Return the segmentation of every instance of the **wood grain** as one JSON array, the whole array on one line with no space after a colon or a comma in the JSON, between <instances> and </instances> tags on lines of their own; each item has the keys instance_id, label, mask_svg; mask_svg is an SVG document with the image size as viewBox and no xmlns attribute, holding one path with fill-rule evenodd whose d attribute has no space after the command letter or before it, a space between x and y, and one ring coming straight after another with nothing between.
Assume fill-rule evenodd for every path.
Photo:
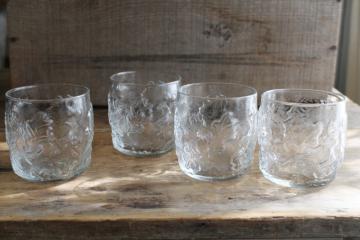
<instances>
[{"instance_id":1,"label":"wood grain","mask_svg":"<svg viewBox=\"0 0 360 240\"><path fill-rule=\"evenodd\" d=\"M0 165L0 239L68 239L72 240L93 239L245 239L354 239L360 235L360 107L350 101L348 105L349 119L349 129L347 135L346 158L335 180L328 187L305 190L297 190L280 187L269 182L262 177L257 166L257 153L250 173L232 181L214 182L202 182L193 180L182 174L178 166L174 151L157 158L136 158L124 156L113 149L111 142L110 129L107 123L106 109L95 109L95 134L91 167L82 175L68 182L32 183L24 181L12 173L11 169ZM0 157L9 161L4 140L4 134L0 134Z\"/></svg>"},{"instance_id":2,"label":"wood grain","mask_svg":"<svg viewBox=\"0 0 360 240\"><path fill-rule=\"evenodd\" d=\"M11 75L13 86L47 82L74 82L91 86L93 102L97 105L104 105L108 86L109 76L113 73L124 70L143 68L173 71L183 75L185 82L216 81L239 82L252 85L261 92L271 88L295 87L329 89L333 86L335 75L339 31L343 1L331 0L222 0L192 0L188 1L176 0L109 0L105 1L93 0L65 0L61 1L41 0L11 0L8 5Z\"/></svg>"}]
</instances>

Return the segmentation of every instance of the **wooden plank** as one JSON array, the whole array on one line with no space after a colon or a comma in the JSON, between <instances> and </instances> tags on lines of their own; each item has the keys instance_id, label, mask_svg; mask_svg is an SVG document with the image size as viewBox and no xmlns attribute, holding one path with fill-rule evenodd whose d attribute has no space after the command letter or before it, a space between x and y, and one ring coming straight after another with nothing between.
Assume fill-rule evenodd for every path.
<instances>
[{"instance_id":1,"label":"wooden plank","mask_svg":"<svg viewBox=\"0 0 360 240\"><path fill-rule=\"evenodd\" d=\"M10 222L0 225L0 227L6 228L7 232L12 232L13 234L0 234L8 240L19 239L34 240L49 239L60 240L64 239L69 240L86 240L90 239L103 240L109 240L122 239L127 240L150 239L184 240L188 239L217 240L252 240L256 239L267 240L273 240L277 239L288 240L356 240L359 238L341 237L345 235L338 234L339 229L345 229L348 236L359 235L359 222L342 219L323 220L293 219L280 218L263 220L256 219L227 221L199 220L176 221L172 220L164 221L155 220L149 221L108 221L98 222L94 221L90 222L79 221L70 223L62 221L31 221L19 226L19 222ZM328 237L320 237L324 235Z\"/></svg>"},{"instance_id":2,"label":"wooden plank","mask_svg":"<svg viewBox=\"0 0 360 240\"><path fill-rule=\"evenodd\" d=\"M74 82L91 86L93 101L97 105L106 104L107 85L110 74L123 70L146 68L173 71L183 75L185 82L218 81L239 82L252 85L261 92L271 88L298 87L324 89L331 89L334 83L341 13L343 1L333 0L222 0L169 0L109 0L105 1L89 0L65 0L61 1L41 0L24 1L20 0L11 0L8 7L11 71L13 86L42 82Z\"/></svg>"},{"instance_id":3,"label":"wooden plank","mask_svg":"<svg viewBox=\"0 0 360 240\"><path fill-rule=\"evenodd\" d=\"M178 166L174 151L157 158L136 158L124 156L113 149L111 143L110 129L107 123L106 109L96 109L95 134L92 165L85 173L77 178L67 182L37 183L25 182L13 174L9 168L3 168L0 172L0 239L78 239L224 239L276 239L280 238L297 239L353 239L360 236L360 107L349 101L348 110L351 120L347 135L346 158L335 180L327 187L315 189L300 190L285 188L272 184L263 178L257 167L257 154L252 168L249 174L235 180L219 182L202 182L193 180L182 174ZM0 137L0 147L5 146L3 133Z\"/></svg>"}]
</instances>

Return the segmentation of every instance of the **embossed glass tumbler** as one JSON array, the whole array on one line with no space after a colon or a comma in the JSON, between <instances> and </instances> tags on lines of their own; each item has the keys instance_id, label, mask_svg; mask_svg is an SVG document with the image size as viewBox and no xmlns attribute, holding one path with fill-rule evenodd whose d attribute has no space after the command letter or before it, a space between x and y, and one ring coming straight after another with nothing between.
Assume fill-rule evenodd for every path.
<instances>
[{"instance_id":1,"label":"embossed glass tumbler","mask_svg":"<svg viewBox=\"0 0 360 240\"><path fill-rule=\"evenodd\" d=\"M243 174L250 168L256 141L256 127L257 95L256 90L250 87L244 85L228 83L196 83L182 86L179 91L175 114L175 136L176 152L180 167L184 173L196 179L203 180L223 180L233 178Z\"/></svg>"},{"instance_id":2,"label":"embossed glass tumbler","mask_svg":"<svg viewBox=\"0 0 360 240\"><path fill-rule=\"evenodd\" d=\"M344 149L347 118L345 106L345 98L340 94L330 92L315 90L288 89L266 91L262 96L258 119L258 139L260 147L260 169L265 177L272 182L289 187L314 187L326 185L335 178L336 172L344 157Z\"/></svg>"},{"instance_id":3,"label":"embossed glass tumbler","mask_svg":"<svg viewBox=\"0 0 360 240\"><path fill-rule=\"evenodd\" d=\"M88 88L81 86L69 84L43 84L16 88L6 92L6 111L5 115L6 133L6 139L9 146L11 163L14 171L18 176L30 181L43 181L62 180L69 179L83 172L89 165L91 161L91 157L93 133L93 113L89 90Z\"/></svg>"},{"instance_id":4,"label":"embossed glass tumbler","mask_svg":"<svg viewBox=\"0 0 360 240\"><path fill-rule=\"evenodd\" d=\"M140 71L121 72L111 76L111 85L108 96L109 117L112 133L112 140L114 148L122 153L133 156L141 156L158 155L167 152L173 148L174 144L174 111L177 92L181 79L179 75L155 71L140 70Z\"/></svg>"}]
</instances>

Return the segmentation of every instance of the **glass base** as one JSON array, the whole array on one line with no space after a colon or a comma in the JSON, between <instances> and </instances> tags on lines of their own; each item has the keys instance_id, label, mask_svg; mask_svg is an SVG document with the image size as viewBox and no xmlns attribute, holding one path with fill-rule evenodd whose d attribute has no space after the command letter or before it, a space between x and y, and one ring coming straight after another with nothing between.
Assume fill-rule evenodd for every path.
<instances>
[{"instance_id":1,"label":"glass base","mask_svg":"<svg viewBox=\"0 0 360 240\"><path fill-rule=\"evenodd\" d=\"M29 175L25 174L24 175L22 171L19 171L13 167L14 173L21 178L27 181L32 182L38 183L41 182L50 182L61 181L65 181L73 179L77 177L83 173L87 170L91 162L91 158L88 159L84 161L89 164L76 171L72 174L65 177L57 177L47 178L42 179L35 177L30 177Z\"/></svg>"},{"instance_id":2,"label":"glass base","mask_svg":"<svg viewBox=\"0 0 360 240\"><path fill-rule=\"evenodd\" d=\"M335 173L332 177L322 181L313 182L309 182L301 184L295 182L291 180L283 179L276 177L268 173L264 170L260 168L261 171L264 177L271 182L281 186L293 188L305 189L306 188L313 188L322 187L327 185L335 179Z\"/></svg>"},{"instance_id":3,"label":"glass base","mask_svg":"<svg viewBox=\"0 0 360 240\"><path fill-rule=\"evenodd\" d=\"M137 157L142 157L155 156L159 156L164 154L172 150L173 148L173 146L169 148L163 150L155 151L139 151L122 148L123 147L117 146L113 141L113 147L118 151L123 154L130 156Z\"/></svg>"},{"instance_id":4,"label":"glass base","mask_svg":"<svg viewBox=\"0 0 360 240\"><path fill-rule=\"evenodd\" d=\"M240 177L246 173L248 171L246 170L240 173L235 175L225 176L213 177L215 176L207 176L195 174L191 173L187 171L180 165L180 169L181 169L183 173L192 178L195 179L203 181L211 181L209 182L216 181L224 181L234 179Z\"/></svg>"}]
</instances>

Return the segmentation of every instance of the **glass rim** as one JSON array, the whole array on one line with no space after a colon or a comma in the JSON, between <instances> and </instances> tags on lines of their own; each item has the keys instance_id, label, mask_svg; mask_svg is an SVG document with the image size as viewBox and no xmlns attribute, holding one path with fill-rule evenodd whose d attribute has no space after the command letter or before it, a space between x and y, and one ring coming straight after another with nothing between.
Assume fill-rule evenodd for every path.
<instances>
[{"instance_id":1,"label":"glass rim","mask_svg":"<svg viewBox=\"0 0 360 240\"><path fill-rule=\"evenodd\" d=\"M170 85L175 83L179 83L182 79L182 77L180 74L172 73L174 72L160 71L151 70L146 72L159 72L163 74L167 74L174 77L175 80L171 80L163 83L153 84L145 83L147 84L141 84L128 82L124 82L120 83L123 85L136 86L143 86L147 87L156 86L160 87ZM124 76L129 74L133 74L133 73L145 71L146 70L130 70L128 71L123 71L115 73L110 76L110 80L113 81L118 81L118 79L114 79L119 76Z\"/></svg>"},{"instance_id":2,"label":"glass rim","mask_svg":"<svg viewBox=\"0 0 360 240\"><path fill-rule=\"evenodd\" d=\"M250 86L244 84L229 82L226 83L222 82L199 82L197 83L191 83L183 85L178 89L178 93L179 95L183 95L189 97L203 99L215 100L224 99L234 100L246 98L249 98L253 96L257 97L257 90L254 88ZM192 86L196 86L195 85L199 86L202 85L216 85L231 86L235 86L245 88L251 90L251 93L247 94L247 95L232 97L226 97L222 98L203 96L195 95L182 92L181 92L183 88Z\"/></svg>"},{"instance_id":3,"label":"glass rim","mask_svg":"<svg viewBox=\"0 0 360 240\"><path fill-rule=\"evenodd\" d=\"M261 105L262 103L263 98L264 98L272 93L287 92L309 92L320 93L336 97L337 101L333 102L323 103L299 103L287 101L277 100L267 99L266 101L274 102L279 103L285 105L293 106L308 107L316 107L338 105L345 102L346 98L343 94L324 90L312 89L291 88L284 88L282 89L273 89L263 92L261 98Z\"/></svg>"},{"instance_id":4,"label":"glass rim","mask_svg":"<svg viewBox=\"0 0 360 240\"><path fill-rule=\"evenodd\" d=\"M18 101L32 103L40 103L59 102L63 102L83 97L89 94L91 90L87 87L82 85L67 83L43 83L41 84L37 84L24 86L13 88L7 91L6 91L5 95L7 99L14 101ZM83 90L83 93L73 96L68 96L61 98L41 99L32 99L17 97L11 96L11 94L18 91L31 89L43 87L51 87L51 86L55 87L58 86L75 87Z\"/></svg>"}]
</instances>

